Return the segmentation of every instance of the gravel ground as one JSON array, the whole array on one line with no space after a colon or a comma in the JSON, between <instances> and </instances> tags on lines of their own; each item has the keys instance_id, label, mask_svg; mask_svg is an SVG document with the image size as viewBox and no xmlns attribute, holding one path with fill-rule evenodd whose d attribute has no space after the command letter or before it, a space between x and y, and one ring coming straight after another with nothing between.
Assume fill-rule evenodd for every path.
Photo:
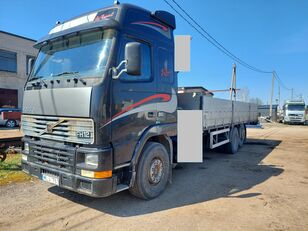
<instances>
[{"instance_id":1,"label":"gravel ground","mask_svg":"<svg viewBox=\"0 0 308 231\"><path fill-rule=\"evenodd\" d=\"M145 201L135 198L125 191L103 199L95 199L58 188L47 183L36 180L31 182L15 184L0 187L0 230L148 230L291 230L308 230L308 126L288 126L278 124L274 125L266 125L264 129L249 128L247 144L235 155L229 155L212 152L206 153L206 158L202 164L187 164L179 166L173 171L173 182L161 196L151 201Z\"/></svg>"}]
</instances>

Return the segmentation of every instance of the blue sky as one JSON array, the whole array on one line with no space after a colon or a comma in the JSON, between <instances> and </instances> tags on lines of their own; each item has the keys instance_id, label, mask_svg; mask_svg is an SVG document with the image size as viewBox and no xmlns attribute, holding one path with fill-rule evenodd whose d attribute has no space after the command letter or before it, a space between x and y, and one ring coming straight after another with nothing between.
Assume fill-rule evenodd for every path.
<instances>
[{"instance_id":1,"label":"blue sky","mask_svg":"<svg viewBox=\"0 0 308 231\"><path fill-rule=\"evenodd\" d=\"M256 0L252 1L240 0L198 0L192 1L176 0L185 9L213 36L228 49L251 65L267 70L276 70L287 87L294 88L295 95L303 94L305 101L308 102L308 1L302 0ZM2 0L0 10L0 30L6 31L35 39L43 37L54 25L57 20L62 21L86 12L113 4L113 0L98 1L94 0L56 0L52 1L32 0ZM200 85L212 90L230 88L232 65L233 61L224 55L199 35L161 0L126 0L125 2L139 5L150 10L160 9L169 11L175 14L177 19L177 27L175 34L184 35L188 34L192 36L191 53L191 72L179 74L179 86L186 86ZM250 97L260 97L265 104L269 101L271 85L271 75L256 73L238 65L237 72L237 87L242 88L248 88ZM281 101L289 99L291 95L290 91L281 88ZM278 85L276 81L274 99L278 99ZM219 93L217 97L227 97L227 93Z\"/></svg>"}]
</instances>

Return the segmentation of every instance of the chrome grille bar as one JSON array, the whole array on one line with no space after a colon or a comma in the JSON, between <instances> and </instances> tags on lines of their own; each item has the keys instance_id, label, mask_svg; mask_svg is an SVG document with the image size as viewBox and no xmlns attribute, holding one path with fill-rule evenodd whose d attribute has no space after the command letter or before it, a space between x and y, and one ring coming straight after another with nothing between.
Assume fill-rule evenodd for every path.
<instances>
[{"instance_id":1,"label":"chrome grille bar","mask_svg":"<svg viewBox=\"0 0 308 231\"><path fill-rule=\"evenodd\" d=\"M53 140L69 142L73 143L86 144L94 144L94 123L92 119L71 118L65 117L38 116L36 115L22 115L21 121L22 131L26 136L43 138ZM76 133L85 132L89 134L89 137L78 137ZM46 127L51 126L51 131Z\"/></svg>"}]
</instances>

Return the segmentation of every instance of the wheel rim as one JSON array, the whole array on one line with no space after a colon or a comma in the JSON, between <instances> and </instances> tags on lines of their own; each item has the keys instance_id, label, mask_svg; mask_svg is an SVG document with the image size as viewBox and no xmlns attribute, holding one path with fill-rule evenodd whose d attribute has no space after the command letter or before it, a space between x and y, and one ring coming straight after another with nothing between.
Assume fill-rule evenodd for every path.
<instances>
[{"instance_id":1,"label":"wheel rim","mask_svg":"<svg viewBox=\"0 0 308 231\"><path fill-rule=\"evenodd\" d=\"M8 127L14 127L15 125L14 121L8 121L7 124Z\"/></svg>"},{"instance_id":2,"label":"wheel rim","mask_svg":"<svg viewBox=\"0 0 308 231\"><path fill-rule=\"evenodd\" d=\"M151 163L149 171L149 182L152 184L157 184L161 181L162 177L163 169L163 165L162 161L158 158L154 158L151 162Z\"/></svg>"},{"instance_id":3,"label":"wheel rim","mask_svg":"<svg viewBox=\"0 0 308 231\"><path fill-rule=\"evenodd\" d=\"M234 150L237 150L239 146L239 135L237 131L237 133L234 131L232 139L233 142L232 142L234 146L233 147Z\"/></svg>"}]
</instances>

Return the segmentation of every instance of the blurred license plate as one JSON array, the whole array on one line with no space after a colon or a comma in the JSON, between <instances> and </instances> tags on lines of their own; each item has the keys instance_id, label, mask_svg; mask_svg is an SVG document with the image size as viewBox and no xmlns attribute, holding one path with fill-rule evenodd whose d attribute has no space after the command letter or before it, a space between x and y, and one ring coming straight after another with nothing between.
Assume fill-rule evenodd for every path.
<instances>
[{"instance_id":1,"label":"blurred license plate","mask_svg":"<svg viewBox=\"0 0 308 231\"><path fill-rule=\"evenodd\" d=\"M48 174L46 174L42 173L42 180L48 182L52 184L59 185L59 177L57 176L52 175Z\"/></svg>"}]
</instances>

